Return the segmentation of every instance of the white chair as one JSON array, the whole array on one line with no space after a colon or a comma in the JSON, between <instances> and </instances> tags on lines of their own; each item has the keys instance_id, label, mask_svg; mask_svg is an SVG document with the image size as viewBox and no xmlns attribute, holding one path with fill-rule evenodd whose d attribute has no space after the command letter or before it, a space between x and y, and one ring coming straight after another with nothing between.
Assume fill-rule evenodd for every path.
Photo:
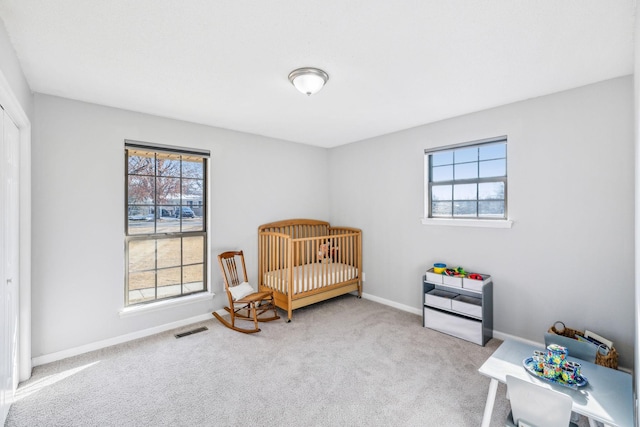
<instances>
[{"instance_id":1,"label":"white chair","mask_svg":"<svg viewBox=\"0 0 640 427\"><path fill-rule=\"evenodd\" d=\"M567 348L569 356L577 358L591 363L595 363L598 346L592 343L579 341L572 338L550 333L545 333L545 346L549 346L551 344L556 344Z\"/></svg>"},{"instance_id":2,"label":"white chair","mask_svg":"<svg viewBox=\"0 0 640 427\"><path fill-rule=\"evenodd\" d=\"M507 389L511 404L511 411L508 416L505 425L509 427L577 427L577 425L570 422L572 402L570 397L559 392L513 376L506 375Z\"/></svg>"}]
</instances>

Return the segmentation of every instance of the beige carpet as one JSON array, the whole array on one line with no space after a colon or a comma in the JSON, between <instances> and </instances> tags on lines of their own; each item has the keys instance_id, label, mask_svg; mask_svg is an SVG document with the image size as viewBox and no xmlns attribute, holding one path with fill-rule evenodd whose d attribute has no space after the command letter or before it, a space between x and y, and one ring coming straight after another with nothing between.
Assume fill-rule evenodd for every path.
<instances>
[{"instance_id":1,"label":"beige carpet","mask_svg":"<svg viewBox=\"0 0 640 427\"><path fill-rule=\"evenodd\" d=\"M292 324L281 320L262 324L262 332L250 336L227 329L214 319L192 326L34 368L32 379L20 385L17 402L12 406L5 426L341 426L479 426L482 418L489 381L476 371L501 342L494 339L483 347L424 328L420 317L373 302L349 295L295 311ZM509 408L504 386L500 384L492 424L502 426ZM178 339L172 334L205 325L209 330Z\"/></svg>"}]
</instances>

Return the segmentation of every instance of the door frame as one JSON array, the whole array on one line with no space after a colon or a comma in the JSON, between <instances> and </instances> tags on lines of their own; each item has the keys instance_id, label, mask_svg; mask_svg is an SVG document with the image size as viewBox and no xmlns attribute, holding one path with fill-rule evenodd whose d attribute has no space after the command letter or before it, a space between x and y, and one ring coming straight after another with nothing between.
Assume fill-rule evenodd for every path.
<instances>
[{"instance_id":1,"label":"door frame","mask_svg":"<svg viewBox=\"0 0 640 427\"><path fill-rule=\"evenodd\" d=\"M32 368L31 345L31 200L31 122L11 88L9 83L0 70L0 103L19 129L19 155L20 159L19 168L19 207L20 211L19 242L20 247L19 258L19 266L20 282L18 290L19 308L18 323L19 327L18 350L18 371L19 382L30 378Z\"/></svg>"}]
</instances>

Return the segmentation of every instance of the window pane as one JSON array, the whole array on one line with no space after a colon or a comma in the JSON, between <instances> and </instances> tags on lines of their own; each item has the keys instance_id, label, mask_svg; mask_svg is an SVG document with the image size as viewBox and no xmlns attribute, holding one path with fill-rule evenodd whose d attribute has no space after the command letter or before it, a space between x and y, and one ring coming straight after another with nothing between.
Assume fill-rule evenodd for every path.
<instances>
[{"instance_id":1,"label":"window pane","mask_svg":"<svg viewBox=\"0 0 640 427\"><path fill-rule=\"evenodd\" d=\"M148 215L153 213L153 208L149 206L145 205L129 205L128 210L128 219L131 221L144 221L148 219Z\"/></svg>"},{"instance_id":2,"label":"window pane","mask_svg":"<svg viewBox=\"0 0 640 427\"><path fill-rule=\"evenodd\" d=\"M157 267L161 268L179 266L181 265L181 241L180 237L175 239L159 239L157 242Z\"/></svg>"},{"instance_id":3,"label":"window pane","mask_svg":"<svg viewBox=\"0 0 640 427\"><path fill-rule=\"evenodd\" d=\"M506 176L506 159L501 159L497 160L484 161L480 162L480 178L491 177L501 177Z\"/></svg>"},{"instance_id":4,"label":"window pane","mask_svg":"<svg viewBox=\"0 0 640 427\"><path fill-rule=\"evenodd\" d=\"M195 204L202 200L204 181L199 179L183 179L182 184L182 204L191 207Z\"/></svg>"},{"instance_id":5,"label":"window pane","mask_svg":"<svg viewBox=\"0 0 640 427\"><path fill-rule=\"evenodd\" d=\"M153 205L155 186L153 177L143 176L129 176L128 181L128 204L142 204Z\"/></svg>"},{"instance_id":6,"label":"window pane","mask_svg":"<svg viewBox=\"0 0 640 427\"><path fill-rule=\"evenodd\" d=\"M130 273L130 289L135 289L139 290L142 289L155 288L155 271L141 271L143 272Z\"/></svg>"},{"instance_id":7,"label":"window pane","mask_svg":"<svg viewBox=\"0 0 640 427\"><path fill-rule=\"evenodd\" d=\"M432 193L432 201L452 200L452 185L433 185L431 195Z\"/></svg>"},{"instance_id":8,"label":"window pane","mask_svg":"<svg viewBox=\"0 0 640 427\"><path fill-rule=\"evenodd\" d=\"M163 269L157 271L158 283L158 298L162 298L179 295L182 293L181 284L181 270L180 266L175 268Z\"/></svg>"},{"instance_id":9,"label":"window pane","mask_svg":"<svg viewBox=\"0 0 640 427\"><path fill-rule=\"evenodd\" d=\"M468 148L464 148L456 150L454 156L456 164L470 162L474 162L478 160L478 147L470 147Z\"/></svg>"},{"instance_id":10,"label":"window pane","mask_svg":"<svg viewBox=\"0 0 640 427\"><path fill-rule=\"evenodd\" d=\"M200 291L204 291L204 269L202 264L198 265L188 266L183 267L183 292L186 293Z\"/></svg>"},{"instance_id":11,"label":"window pane","mask_svg":"<svg viewBox=\"0 0 640 427\"><path fill-rule=\"evenodd\" d=\"M178 213L176 206L165 205L165 206L158 206L159 215L156 219L156 227L157 233L176 233L180 231L180 223L179 218L176 217Z\"/></svg>"},{"instance_id":12,"label":"window pane","mask_svg":"<svg viewBox=\"0 0 640 427\"><path fill-rule=\"evenodd\" d=\"M165 220L173 218L175 215L175 206L165 205L163 206L158 206L155 216L157 220Z\"/></svg>"},{"instance_id":13,"label":"window pane","mask_svg":"<svg viewBox=\"0 0 640 427\"><path fill-rule=\"evenodd\" d=\"M204 262L204 236L196 236L194 237L187 237L183 238L183 259L182 261L184 265L202 263Z\"/></svg>"},{"instance_id":14,"label":"window pane","mask_svg":"<svg viewBox=\"0 0 640 427\"><path fill-rule=\"evenodd\" d=\"M129 304L144 302L155 299L155 271L148 272L130 273L129 276Z\"/></svg>"},{"instance_id":15,"label":"window pane","mask_svg":"<svg viewBox=\"0 0 640 427\"><path fill-rule=\"evenodd\" d=\"M477 184L463 184L461 185L454 185L454 200L477 200Z\"/></svg>"},{"instance_id":16,"label":"window pane","mask_svg":"<svg viewBox=\"0 0 640 427\"><path fill-rule=\"evenodd\" d=\"M128 165L128 175L154 175L155 171L155 154L152 152L145 152L134 150L129 150Z\"/></svg>"},{"instance_id":17,"label":"window pane","mask_svg":"<svg viewBox=\"0 0 640 427\"><path fill-rule=\"evenodd\" d=\"M157 233L180 233L180 223L179 219L175 218L166 218L157 222Z\"/></svg>"},{"instance_id":18,"label":"window pane","mask_svg":"<svg viewBox=\"0 0 640 427\"><path fill-rule=\"evenodd\" d=\"M185 217L182 220L182 231L186 232L203 231L203 226L202 217L189 218Z\"/></svg>"},{"instance_id":19,"label":"window pane","mask_svg":"<svg viewBox=\"0 0 640 427\"><path fill-rule=\"evenodd\" d=\"M452 217L452 202L432 202L432 216L437 217Z\"/></svg>"},{"instance_id":20,"label":"window pane","mask_svg":"<svg viewBox=\"0 0 640 427\"><path fill-rule=\"evenodd\" d=\"M129 273L151 270L155 269L155 241L151 240L136 240L129 243Z\"/></svg>"},{"instance_id":21,"label":"window pane","mask_svg":"<svg viewBox=\"0 0 640 427\"><path fill-rule=\"evenodd\" d=\"M133 221L129 220L128 225L128 235L138 235L153 234L154 230L153 223L142 223L137 221Z\"/></svg>"},{"instance_id":22,"label":"window pane","mask_svg":"<svg viewBox=\"0 0 640 427\"><path fill-rule=\"evenodd\" d=\"M156 180L156 186L157 190L156 195L156 203L160 205L168 205L179 204L180 202L181 187L179 178L174 178L158 177Z\"/></svg>"},{"instance_id":23,"label":"window pane","mask_svg":"<svg viewBox=\"0 0 640 427\"><path fill-rule=\"evenodd\" d=\"M147 206L139 206L136 205L128 207L128 234L132 235L149 234L154 234L154 229L153 212L151 207Z\"/></svg>"},{"instance_id":24,"label":"window pane","mask_svg":"<svg viewBox=\"0 0 640 427\"><path fill-rule=\"evenodd\" d=\"M453 152L451 151L444 151L446 152L441 152L435 153L431 155L431 162L432 166L436 166L447 165L453 164Z\"/></svg>"},{"instance_id":25,"label":"window pane","mask_svg":"<svg viewBox=\"0 0 640 427\"><path fill-rule=\"evenodd\" d=\"M435 182L449 181L453 179L453 166L441 166L432 168L432 181Z\"/></svg>"},{"instance_id":26,"label":"window pane","mask_svg":"<svg viewBox=\"0 0 640 427\"><path fill-rule=\"evenodd\" d=\"M490 183L479 183L478 199L483 200L487 200L491 199L496 200L504 200L504 182L492 182Z\"/></svg>"},{"instance_id":27,"label":"window pane","mask_svg":"<svg viewBox=\"0 0 640 427\"><path fill-rule=\"evenodd\" d=\"M502 143L503 144L493 144L480 146L479 151L479 156L480 160L497 159L502 158L506 158L506 144Z\"/></svg>"},{"instance_id":28,"label":"window pane","mask_svg":"<svg viewBox=\"0 0 640 427\"><path fill-rule=\"evenodd\" d=\"M180 154L173 154L157 153L157 176L174 177L180 177L181 170L180 165L181 167Z\"/></svg>"},{"instance_id":29,"label":"window pane","mask_svg":"<svg viewBox=\"0 0 640 427\"><path fill-rule=\"evenodd\" d=\"M495 217L500 218L504 217L505 212L504 211L504 201L480 201L478 204L479 216L484 217Z\"/></svg>"},{"instance_id":30,"label":"window pane","mask_svg":"<svg viewBox=\"0 0 640 427\"><path fill-rule=\"evenodd\" d=\"M182 178L189 178L204 179L204 161L200 158L196 158L184 156L182 164Z\"/></svg>"},{"instance_id":31,"label":"window pane","mask_svg":"<svg viewBox=\"0 0 640 427\"><path fill-rule=\"evenodd\" d=\"M470 179L474 179L478 177L478 165L475 161L474 163L456 164L455 167L455 180Z\"/></svg>"},{"instance_id":32,"label":"window pane","mask_svg":"<svg viewBox=\"0 0 640 427\"><path fill-rule=\"evenodd\" d=\"M461 202L454 202L454 208L453 215L457 217L463 217L461 216L467 217L471 216L472 217L477 217L477 205L476 201L463 201Z\"/></svg>"}]
</instances>

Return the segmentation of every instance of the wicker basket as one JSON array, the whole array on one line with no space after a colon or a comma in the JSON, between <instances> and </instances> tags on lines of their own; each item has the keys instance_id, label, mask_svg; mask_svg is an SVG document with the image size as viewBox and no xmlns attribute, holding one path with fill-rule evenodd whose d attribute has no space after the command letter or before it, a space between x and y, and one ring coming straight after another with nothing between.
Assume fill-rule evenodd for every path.
<instances>
[{"instance_id":1,"label":"wicker basket","mask_svg":"<svg viewBox=\"0 0 640 427\"><path fill-rule=\"evenodd\" d=\"M618 354L615 348L613 346L607 355L602 355L599 350L596 354L596 364L610 368L614 369L618 369ZM548 332L551 333L571 338L575 338L575 335L584 336L584 332L574 329L566 327L563 322L559 321L549 328ZM561 326L561 328L556 328L556 326Z\"/></svg>"}]
</instances>

